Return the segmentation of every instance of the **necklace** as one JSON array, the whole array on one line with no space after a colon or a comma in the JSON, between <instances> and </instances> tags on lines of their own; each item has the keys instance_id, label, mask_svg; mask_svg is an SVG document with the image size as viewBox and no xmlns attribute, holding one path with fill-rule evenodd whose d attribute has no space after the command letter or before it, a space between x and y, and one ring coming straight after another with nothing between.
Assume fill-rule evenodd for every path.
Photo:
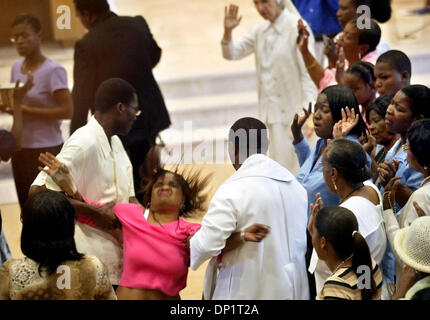
<instances>
[{"instance_id":1,"label":"necklace","mask_svg":"<svg viewBox=\"0 0 430 320\"><path fill-rule=\"evenodd\" d=\"M361 185L361 186L354 189L345 197L339 201L339 204L343 203L346 199L347 199L356 191L362 188L365 185Z\"/></svg>"},{"instance_id":2,"label":"necklace","mask_svg":"<svg viewBox=\"0 0 430 320\"><path fill-rule=\"evenodd\" d=\"M158 220L155 216L156 215L152 212L150 212L151 215L154 221L160 225L162 228L163 226Z\"/></svg>"},{"instance_id":3,"label":"necklace","mask_svg":"<svg viewBox=\"0 0 430 320\"><path fill-rule=\"evenodd\" d=\"M351 254L351 255L340 263L339 263L335 269L332 274L335 274L342 265L347 261L353 257L353 254Z\"/></svg>"},{"instance_id":4,"label":"necklace","mask_svg":"<svg viewBox=\"0 0 430 320\"><path fill-rule=\"evenodd\" d=\"M423 181L422 180L421 187L428 182L430 182L430 176L426 177Z\"/></svg>"}]
</instances>

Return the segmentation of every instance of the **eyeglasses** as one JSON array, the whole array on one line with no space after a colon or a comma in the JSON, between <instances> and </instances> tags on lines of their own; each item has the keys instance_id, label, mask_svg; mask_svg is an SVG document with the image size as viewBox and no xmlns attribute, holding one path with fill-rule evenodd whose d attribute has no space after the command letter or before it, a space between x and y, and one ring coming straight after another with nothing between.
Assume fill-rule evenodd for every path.
<instances>
[{"instance_id":1,"label":"eyeglasses","mask_svg":"<svg viewBox=\"0 0 430 320\"><path fill-rule=\"evenodd\" d=\"M129 106L129 109L132 109L137 117L138 116L140 115L142 111L140 110L138 106L134 107L135 106Z\"/></svg>"},{"instance_id":2,"label":"eyeglasses","mask_svg":"<svg viewBox=\"0 0 430 320\"><path fill-rule=\"evenodd\" d=\"M21 36L23 40L26 40L30 35L27 33L20 33L22 34L19 34L12 36L9 40L13 43L19 42L18 41Z\"/></svg>"}]
</instances>

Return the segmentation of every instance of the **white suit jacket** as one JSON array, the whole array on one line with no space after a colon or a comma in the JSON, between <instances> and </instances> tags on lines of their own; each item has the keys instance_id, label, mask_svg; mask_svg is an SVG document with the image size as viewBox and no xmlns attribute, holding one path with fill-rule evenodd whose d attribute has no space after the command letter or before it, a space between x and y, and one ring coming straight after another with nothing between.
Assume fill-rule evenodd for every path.
<instances>
[{"instance_id":1,"label":"white suit jacket","mask_svg":"<svg viewBox=\"0 0 430 320\"><path fill-rule=\"evenodd\" d=\"M202 227L191 240L191 268L196 269L207 259L218 256L225 246L227 238L234 232L240 232L255 223L265 224L271 227L270 233L261 243L247 242L223 256L213 295L205 298L220 299L309 299L309 294L305 263L307 216L307 195L305 190L288 170L261 153L249 157L243 164L217 191L202 222ZM204 292L211 292L206 286Z\"/></svg>"},{"instance_id":2,"label":"white suit jacket","mask_svg":"<svg viewBox=\"0 0 430 320\"><path fill-rule=\"evenodd\" d=\"M259 98L259 119L268 124L279 123L290 126L295 113L299 113L317 98L317 87L313 82L306 68L301 54L296 43L298 32L297 26L300 16L285 9L273 24L266 20L249 31L249 33L236 41L231 41L227 44L222 43L222 51L224 59L237 60L254 53L256 65L258 94ZM314 54L314 39L311 29L307 27L310 34L308 47L310 51Z\"/></svg>"}]
</instances>

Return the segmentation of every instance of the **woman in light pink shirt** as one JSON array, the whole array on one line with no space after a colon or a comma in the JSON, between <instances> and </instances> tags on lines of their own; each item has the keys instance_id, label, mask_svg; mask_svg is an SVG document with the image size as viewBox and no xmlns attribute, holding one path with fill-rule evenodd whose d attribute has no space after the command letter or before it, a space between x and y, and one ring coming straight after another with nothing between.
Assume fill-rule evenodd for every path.
<instances>
[{"instance_id":1,"label":"woman in light pink shirt","mask_svg":"<svg viewBox=\"0 0 430 320\"><path fill-rule=\"evenodd\" d=\"M11 40L16 46L18 54L23 57L13 65L11 73L11 82L19 81L25 83L32 77L35 85L28 91L22 102L23 124L21 150L14 152L12 156L12 168L19 202L22 207L27 199L30 186L38 174L38 157L40 153L45 152L56 154L60 151L63 143L62 133L60 128L62 119L71 119L73 112L73 103L68 87L66 70L57 62L45 57L41 51L41 23L35 16L28 14L23 14L16 17L12 24Z\"/></svg>"}]
</instances>

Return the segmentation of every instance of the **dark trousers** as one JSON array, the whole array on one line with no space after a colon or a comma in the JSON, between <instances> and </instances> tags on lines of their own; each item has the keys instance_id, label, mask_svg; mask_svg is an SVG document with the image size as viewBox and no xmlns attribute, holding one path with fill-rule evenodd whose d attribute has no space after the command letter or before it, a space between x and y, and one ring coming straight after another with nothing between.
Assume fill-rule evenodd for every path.
<instances>
[{"instance_id":1,"label":"dark trousers","mask_svg":"<svg viewBox=\"0 0 430 320\"><path fill-rule=\"evenodd\" d=\"M12 158L12 167L15 184L16 189L20 206L23 207L25 202L28 198L28 193L31 185L35 179L39 172L38 167L43 165L38 160L40 153L49 152L55 156L61 151L62 145L52 147L44 148L26 149L22 149L13 153Z\"/></svg>"},{"instance_id":2,"label":"dark trousers","mask_svg":"<svg viewBox=\"0 0 430 320\"><path fill-rule=\"evenodd\" d=\"M145 162L147 153L151 147L155 145L155 138L154 141L144 140L137 142L130 146L126 147L126 149L133 167L133 175L134 185L136 197L140 202L142 202L139 196L139 194L142 188L142 179L140 173L140 169Z\"/></svg>"},{"instance_id":3,"label":"dark trousers","mask_svg":"<svg viewBox=\"0 0 430 320\"><path fill-rule=\"evenodd\" d=\"M308 271L309 266L313 250L312 239L308 231L309 230L306 230L307 238L307 249L305 257L306 262L306 266L309 285L310 298L311 300L315 300L316 295L316 291L315 276Z\"/></svg>"}]
</instances>

